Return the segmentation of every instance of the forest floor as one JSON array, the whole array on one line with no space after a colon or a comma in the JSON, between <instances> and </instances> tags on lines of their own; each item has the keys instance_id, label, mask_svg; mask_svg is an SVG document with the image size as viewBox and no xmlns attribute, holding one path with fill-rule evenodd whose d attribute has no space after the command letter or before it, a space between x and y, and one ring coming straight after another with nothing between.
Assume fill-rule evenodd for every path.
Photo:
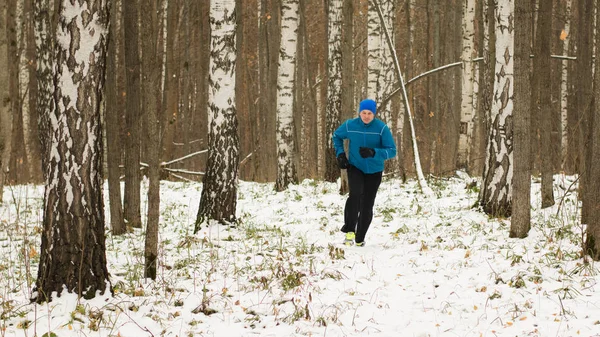
<instances>
[{"instance_id":1,"label":"forest floor","mask_svg":"<svg viewBox=\"0 0 600 337\"><path fill-rule=\"evenodd\" d=\"M306 180L282 192L275 192L273 184L240 182L238 194L238 227L232 228L213 223L192 234L203 184L161 182L161 213L159 237L159 277L154 281L143 278L144 230L135 228L125 235L113 236L107 227L106 252L114 295L104 294L90 300L78 300L76 295L65 293L46 304L31 304L29 300L37 273L43 205L43 186L6 186L0 212L0 336L150 336L596 336L600 336L600 290L597 264L581 258L583 229L579 222L575 177L555 175L555 206L540 210L539 180L533 179L532 204L532 228L527 239L508 238L510 219L492 219L476 208L478 187L469 184L476 179L459 172L452 178L428 180L436 197L427 197L420 193L416 182L384 179L377 197L373 221L364 247L345 247L340 229L346 197L338 194L338 184ZM143 197L146 193L147 181L143 183Z\"/></svg>"}]
</instances>

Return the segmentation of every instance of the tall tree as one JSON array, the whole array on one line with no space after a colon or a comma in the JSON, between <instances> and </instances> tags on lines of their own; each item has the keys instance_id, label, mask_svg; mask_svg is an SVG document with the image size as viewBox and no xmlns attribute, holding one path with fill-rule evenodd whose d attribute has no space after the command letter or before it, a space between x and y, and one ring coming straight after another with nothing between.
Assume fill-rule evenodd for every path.
<instances>
[{"instance_id":1,"label":"tall tree","mask_svg":"<svg viewBox=\"0 0 600 337\"><path fill-rule=\"evenodd\" d=\"M511 226L509 236L521 238L526 237L531 227L531 202L530 198L531 192L530 139L529 135L531 118L530 103L531 80L530 75L530 58L531 16L532 12L530 7L531 3L529 0L515 0L514 73L514 110L513 145L514 165L512 182L513 190L513 196Z\"/></svg>"},{"instance_id":2,"label":"tall tree","mask_svg":"<svg viewBox=\"0 0 600 337\"><path fill-rule=\"evenodd\" d=\"M534 70L535 76L539 76L535 89L539 93L533 96L540 98L533 108L537 110L536 116L539 118L539 128L538 132L539 136L539 155L541 163L540 167L542 179L542 186L541 190L542 198L542 208L551 207L554 203L553 188L553 170L551 148L552 115L551 96L552 90L551 65L550 61L551 57L550 39L552 35L552 13L553 1L541 1L539 5L536 34L536 53L534 59Z\"/></svg>"},{"instance_id":3,"label":"tall tree","mask_svg":"<svg viewBox=\"0 0 600 337\"><path fill-rule=\"evenodd\" d=\"M333 133L340 123L341 118L342 90L342 29L342 6L343 2L340 0L330 0L328 10L328 34L327 83L327 101L325 117L326 121L326 139L327 149L325 155L325 181L333 182L338 178L340 174L337 164L332 138Z\"/></svg>"},{"instance_id":4,"label":"tall tree","mask_svg":"<svg viewBox=\"0 0 600 337\"><path fill-rule=\"evenodd\" d=\"M10 138L10 107L9 84L9 71L2 71L0 74L0 204L3 200L3 191L5 176L5 166L8 162L8 158L5 154L5 150L7 146L7 142ZM8 4L14 0L10 0L4 1L0 5L0 66L4 69L10 69L8 62L9 59L8 54L8 38L9 34L8 19Z\"/></svg>"},{"instance_id":5,"label":"tall tree","mask_svg":"<svg viewBox=\"0 0 600 337\"><path fill-rule=\"evenodd\" d=\"M278 158L277 177L275 187L277 191L285 190L290 183L297 183L296 153L294 121L293 115L294 107L294 100L295 80L294 76L296 64L297 41L299 14L298 0L282 0L282 18L281 41L279 62L277 104L277 154Z\"/></svg>"},{"instance_id":6,"label":"tall tree","mask_svg":"<svg viewBox=\"0 0 600 337\"><path fill-rule=\"evenodd\" d=\"M141 102L140 95L140 79L139 32L138 14L139 0L126 0L121 3L123 3L125 49L126 93L126 113L125 118L126 126L125 149L125 181L124 216L129 225L133 227L141 227L140 200L140 159L141 135L140 106Z\"/></svg>"},{"instance_id":7,"label":"tall tree","mask_svg":"<svg viewBox=\"0 0 600 337\"><path fill-rule=\"evenodd\" d=\"M569 143L568 120L568 106L569 98L568 96L569 60L563 58L561 66L560 99L561 129L560 127L561 151L560 160L561 164L560 168L564 171L569 167L567 164ZM564 27L561 32L560 39L563 41L562 50L563 55L568 55L569 51L571 36L571 16L572 0L565 0L561 3L563 10L564 8L563 20L562 20ZM556 12L562 12L560 9Z\"/></svg>"},{"instance_id":8,"label":"tall tree","mask_svg":"<svg viewBox=\"0 0 600 337\"><path fill-rule=\"evenodd\" d=\"M211 45L209 83L209 100L208 109L209 123L208 146L208 159L206 173L203 179L203 188L194 231L197 232L205 221L214 220L220 223L233 225L237 222L236 215L239 159L239 142L237 130L237 120L235 100L235 71L236 59L235 14L236 4L235 0L213 0L210 5Z\"/></svg>"},{"instance_id":9,"label":"tall tree","mask_svg":"<svg viewBox=\"0 0 600 337\"><path fill-rule=\"evenodd\" d=\"M593 25L594 1L590 0L582 0L578 2L578 17L577 56L576 75L577 73L577 99L576 103L579 114L578 127L579 139L580 139L578 151L578 172L581 176L581 181L579 185L579 193L584 205L588 196L591 176L587 170L589 167L588 162L591 158L587 158L586 149L592 145L587 143L592 139L589 135L590 120L593 104L593 78L591 69L593 64L593 48L592 29ZM581 220L584 224L588 223L589 211L592 210L588 207L583 207L582 210Z\"/></svg>"},{"instance_id":10,"label":"tall tree","mask_svg":"<svg viewBox=\"0 0 600 337\"><path fill-rule=\"evenodd\" d=\"M590 123L588 127L588 136L587 159L589 163L584 174L589 175L587 180L590 184L586 187L587 193L582 205L588 217L583 224L587 224L585 247L585 253L590 255L596 261L600 260L600 179L597 178L600 176L600 63L597 59L595 63L594 84L594 106L590 115ZM600 35L596 31L595 38L595 46L596 56L600 51ZM600 22L600 11L596 10L596 22Z\"/></svg>"},{"instance_id":11,"label":"tall tree","mask_svg":"<svg viewBox=\"0 0 600 337\"><path fill-rule=\"evenodd\" d=\"M484 170L482 187L480 191L480 203L484 211L488 214L507 217L511 214L513 162L513 146L512 142L513 124L512 115L513 111L514 75L514 33L513 29L514 5L513 0L507 0L498 2L495 15L496 19L496 59L494 91L491 114L491 124L488 138L486 162Z\"/></svg>"},{"instance_id":12,"label":"tall tree","mask_svg":"<svg viewBox=\"0 0 600 337\"><path fill-rule=\"evenodd\" d=\"M384 40L382 39L381 24L375 5L370 1L367 6L368 10L367 19L367 43L368 53L367 60L368 78L367 96L379 102L380 98L382 81L381 76L382 69L383 47Z\"/></svg>"},{"instance_id":13,"label":"tall tree","mask_svg":"<svg viewBox=\"0 0 600 337\"><path fill-rule=\"evenodd\" d=\"M163 35L162 22L164 9L164 0L141 1L141 12L146 14L142 16L141 27L145 35L141 42L142 48L142 76L143 80L142 103L147 123L147 137L145 141L148 164L149 187L148 192L148 206L146 228L145 250L144 254L145 260L144 276L156 280L158 248L158 234L160 199L159 155L160 151L159 130L159 110L162 104L160 100L162 96L161 88L162 60L162 47Z\"/></svg>"},{"instance_id":14,"label":"tall tree","mask_svg":"<svg viewBox=\"0 0 600 337\"><path fill-rule=\"evenodd\" d=\"M467 169L469 172L468 164L470 160L470 153L472 146L475 111L474 108L474 100L476 96L475 87L475 67L476 63L472 60L476 57L475 42L475 10L476 0L467 0L463 1L462 30L462 57L463 67L462 71L461 106L460 118L461 122L458 146L457 167Z\"/></svg>"},{"instance_id":15,"label":"tall tree","mask_svg":"<svg viewBox=\"0 0 600 337\"><path fill-rule=\"evenodd\" d=\"M103 86L109 16L107 0L86 0L82 2L63 1L60 10L59 24L56 33L57 43L56 48L57 66L55 94L56 108L50 116L51 130L49 169L47 173L44 203L44 214L40 261L33 299L38 302L50 301L52 292L61 293L63 289L88 298L94 297L97 291L105 292L109 279L105 254L104 209L102 191L102 171L100 108Z\"/></svg>"},{"instance_id":16,"label":"tall tree","mask_svg":"<svg viewBox=\"0 0 600 337\"><path fill-rule=\"evenodd\" d=\"M120 138L121 122L122 116L124 112L124 106L120 97L125 88L122 87L122 79L124 75L123 58L123 38L122 11L121 0L111 0L110 23L110 36L107 54L107 64L105 98L104 101L105 105L106 143L107 173L109 200L110 218L110 222L113 235L120 235L126 233L126 228L123 215L123 210L120 177L120 171L122 147Z\"/></svg>"}]
</instances>

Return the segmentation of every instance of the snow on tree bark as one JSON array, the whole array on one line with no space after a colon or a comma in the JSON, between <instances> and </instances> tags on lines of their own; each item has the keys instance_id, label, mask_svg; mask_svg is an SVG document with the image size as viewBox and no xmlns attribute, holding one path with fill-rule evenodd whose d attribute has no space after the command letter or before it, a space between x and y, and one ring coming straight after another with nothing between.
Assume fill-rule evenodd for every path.
<instances>
[{"instance_id":1,"label":"snow on tree bark","mask_svg":"<svg viewBox=\"0 0 600 337\"><path fill-rule=\"evenodd\" d=\"M514 80L513 70L514 66L514 28L513 24L514 6L513 0L499 2L496 9L496 58L494 90L491 115L491 121L482 186L480 194L480 203L486 213L506 217L511 215L513 162L512 132L513 130L512 121Z\"/></svg>"},{"instance_id":2,"label":"snow on tree bark","mask_svg":"<svg viewBox=\"0 0 600 337\"><path fill-rule=\"evenodd\" d=\"M342 94L341 90L342 86L342 66L341 62L342 58L342 33L341 29L342 25L342 6L343 4L341 0L329 0L328 21L328 78L327 95L326 118L327 135L326 140L327 147L325 181L333 182L339 177L340 172L337 166L336 155L332 139L333 134L340 123L341 113Z\"/></svg>"},{"instance_id":3,"label":"snow on tree bark","mask_svg":"<svg viewBox=\"0 0 600 337\"><path fill-rule=\"evenodd\" d=\"M297 35L299 15L298 14L298 0L286 0L282 1L281 40L278 75L277 112L277 119L276 136L278 161L275 189L279 191L285 190L290 183L297 183L297 172L295 160L295 148L293 111L295 80L294 76L296 64Z\"/></svg>"},{"instance_id":4,"label":"snow on tree bark","mask_svg":"<svg viewBox=\"0 0 600 337\"><path fill-rule=\"evenodd\" d=\"M209 87L208 122L209 127L208 142L208 157L206 174L203 179L203 188L195 228L196 233L203 222L213 220L223 224L233 224L237 221L236 216L239 158L239 141L237 129L237 113L235 103L236 38L235 34L236 22L235 18L236 0L214 0L210 5L211 45L209 65Z\"/></svg>"},{"instance_id":5,"label":"snow on tree bark","mask_svg":"<svg viewBox=\"0 0 600 337\"><path fill-rule=\"evenodd\" d=\"M53 292L61 293L63 289L88 298L94 297L97 291L104 292L109 285L105 251L104 214L101 167L102 157L100 115L100 105L103 86L107 40L108 14L107 0L90 0L75 2L64 0L61 6L59 22L56 34L56 54L57 59L55 96L57 108L49 116L51 132L50 152L46 182L41 253L37 279L33 299L38 302L49 301Z\"/></svg>"}]
</instances>

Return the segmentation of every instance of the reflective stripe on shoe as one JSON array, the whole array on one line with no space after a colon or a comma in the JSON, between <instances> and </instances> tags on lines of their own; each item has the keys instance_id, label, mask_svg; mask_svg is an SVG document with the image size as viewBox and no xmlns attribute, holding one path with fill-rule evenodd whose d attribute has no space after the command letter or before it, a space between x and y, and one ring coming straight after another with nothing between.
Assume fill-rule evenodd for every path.
<instances>
[{"instance_id":1,"label":"reflective stripe on shoe","mask_svg":"<svg viewBox=\"0 0 600 337\"><path fill-rule=\"evenodd\" d=\"M357 243L356 244L357 247L363 247L365 244L364 240L363 242Z\"/></svg>"},{"instance_id":2,"label":"reflective stripe on shoe","mask_svg":"<svg viewBox=\"0 0 600 337\"><path fill-rule=\"evenodd\" d=\"M349 232L345 234L345 238L344 243L345 245L350 246L354 244L355 234L354 232Z\"/></svg>"}]
</instances>

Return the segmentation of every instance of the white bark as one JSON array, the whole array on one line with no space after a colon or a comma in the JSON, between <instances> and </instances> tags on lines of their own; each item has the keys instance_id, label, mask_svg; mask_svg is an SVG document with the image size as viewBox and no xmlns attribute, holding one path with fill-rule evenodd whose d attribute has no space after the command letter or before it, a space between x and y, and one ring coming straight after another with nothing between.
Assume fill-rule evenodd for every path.
<instances>
[{"instance_id":1,"label":"white bark","mask_svg":"<svg viewBox=\"0 0 600 337\"><path fill-rule=\"evenodd\" d=\"M484 170L481 202L487 214L504 215L509 215L512 196L513 153L512 148L512 121L514 78L513 74L514 66L514 34L513 27L514 5L513 0L505 0L498 4L496 10L496 58L494 91L491 115L491 124L487 147L486 165Z\"/></svg>"},{"instance_id":2,"label":"white bark","mask_svg":"<svg viewBox=\"0 0 600 337\"><path fill-rule=\"evenodd\" d=\"M21 104L20 106L22 119L23 139L23 143L25 154L27 161L28 177L31 179L33 172L32 168L35 162L31 151L30 110L29 97L30 69L31 65L27 57L28 39L28 25L30 24L31 14L24 11L25 1L19 0L17 3L17 30L17 39L20 51L19 66L19 95Z\"/></svg>"},{"instance_id":3,"label":"white bark","mask_svg":"<svg viewBox=\"0 0 600 337\"><path fill-rule=\"evenodd\" d=\"M378 103L383 97L387 97L395 88L397 85L396 76L394 70L393 52L390 48L390 45L386 43L384 34L380 34L380 43L382 55L380 64L382 68L380 78L381 84L378 86L382 89L376 95ZM396 0L383 0L381 3L385 23L387 27L394 27L396 7ZM378 108L378 117L387 123L391 123L391 101L388 101L385 106L380 104ZM393 46L395 44L395 38L393 30L388 31Z\"/></svg>"},{"instance_id":4,"label":"white bark","mask_svg":"<svg viewBox=\"0 0 600 337\"><path fill-rule=\"evenodd\" d=\"M340 0L329 0L328 23L328 67L327 106L326 117L330 126L327 142L328 148L333 148L332 137L334 131L339 123L341 114L341 107L342 67L341 63L342 57L341 50L342 30L341 32L342 22L342 6L343 2Z\"/></svg>"},{"instance_id":5,"label":"white bark","mask_svg":"<svg viewBox=\"0 0 600 337\"><path fill-rule=\"evenodd\" d=\"M463 64L462 73L461 106L461 123L458 147L458 154L457 165L459 168L468 166L470 151L472 144L474 120L475 113L474 106L474 98L476 95L474 91L475 85L475 66L476 62L472 62L476 55L475 47L475 0L463 0L463 7L462 34L462 58Z\"/></svg>"},{"instance_id":6,"label":"white bark","mask_svg":"<svg viewBox=\"0 0 600 337\"><path fill-rule=\"evenodd\" d=\"M561 91L560 96L561 118L561 165L565 165L568 153L568 110L568 64L569 60L563 58L561 69ZM563 46L563 55L568 55L570 38L571 10L572 0L566 0L566 11L565 16L566 20L564 30L565 34Z\"/></svg>"},{"instance_id":7,"label":"white bark","mask_svg":"<svg viewBox=\"0 0 600 337\"><path fill-rule=\"evenodd\" d=\"M296 64L298 23L299 17L299 9L298 0L284 0L282 3L282 16L281 41L278 71L277 114L276 140L277 146L278 163L276 189L281 190L286 189L289 183L295 183L297 179L295 156L294 121L293 117L295 80L294 77Z\"/></svg>"},{"instance_id":8,"label":"white bark","mask_svg":"<svg viewBox=\"0 0 600 337\"><path fill-rule=\"evenodd\" d=\"M206 174L203 181L203 189L196 221L195 232L199 230L202 223L209 220L215 220L223 224L232 224L236 222L237 194L239 159L239 140L237 130L237 114L235 102L235 87L236 41L235 32L236 28L235 15L236 0L213 0L210 4L211 46L211 55L209 63L209 92L208 105L209 148Z\"/></svg>"},{"instance_id":9,"label":"white bark","mask_svg":"<svg viewBox=\"0 0 600 337\"><path fill-rule=\"evenodd\" d=\"M367 66L368 64L368 81L367 96L379 102L381 85L380 79L382 68L382 44L381 23L379 19L377 11L370 0L369 2L367 15L368 19L367 25L368 35L367 41L368 55Z\"/></svg>"}]
</instances>

